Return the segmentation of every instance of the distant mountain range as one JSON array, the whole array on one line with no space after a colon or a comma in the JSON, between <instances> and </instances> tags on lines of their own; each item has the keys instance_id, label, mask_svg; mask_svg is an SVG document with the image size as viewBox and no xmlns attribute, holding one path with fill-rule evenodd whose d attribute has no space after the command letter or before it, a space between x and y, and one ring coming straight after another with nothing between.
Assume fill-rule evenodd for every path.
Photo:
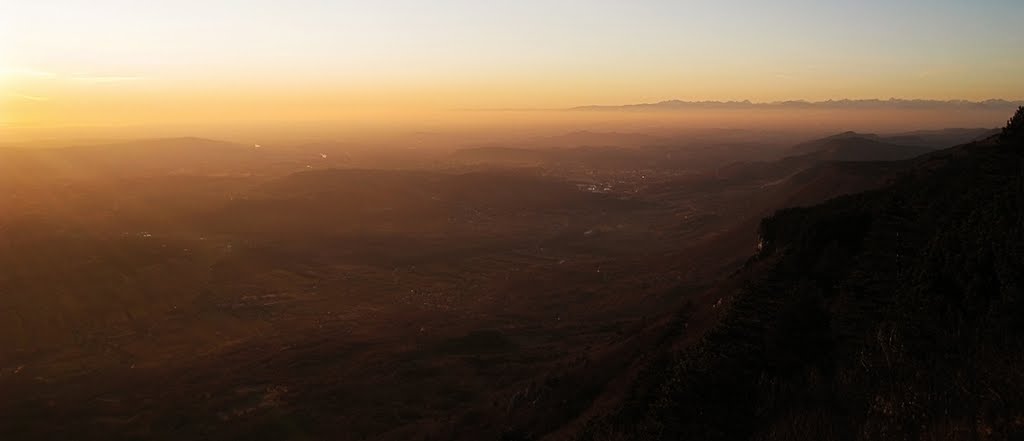
<instances>
[{"instance_id":1,"label":"distant mountain range","mask_svg":"<svg viewBox=\"0 0 1024 441\"><path fill-rule=\"evenodd\" d=\"M887 100L874 99L858 100L844 99L840 100L812 101L796 100L771 102L733 101L693 101L671 100L654 103L645 103L625 105L594 105L575 107L568 109L575 111L638 110L676 110L699 109L888 109L977 109L1011 111L1024 104L1024 101L1011 101L1000 99L993 99L981 101L953 100L912 100L891 98Z\"/></svg>"}]
</instances>

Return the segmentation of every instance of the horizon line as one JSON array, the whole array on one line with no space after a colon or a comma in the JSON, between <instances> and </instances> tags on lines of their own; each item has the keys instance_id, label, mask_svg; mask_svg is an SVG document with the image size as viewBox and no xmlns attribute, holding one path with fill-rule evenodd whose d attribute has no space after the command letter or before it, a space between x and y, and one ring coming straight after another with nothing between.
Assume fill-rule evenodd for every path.
<instances>
[{"instance_id":1,"label":"horizon line","mask_svg":"<svg viewBox=\"0 0 1024 441\"><path fill-rule=\"evenodd\" d=\"M898 98L893 97L886 99L877 98L855 99L844 98L838 99L816 100L797 99L769 101L735 100L691 100L671 99L654 102L648 102L624 104L595 104L566 107L553 107L549 108L539 107L493 108L457 108L450 111L473 112L512 112L557 111L606 110L626 109L695 107L704 106L763 107L799 106L860 105L905 105L909 104L917 107L956 106L992 106L999 107L1024 106L1024 99L1017 100L1002 98L992 98L981 100L947 99Z\"/></svg>"}]
</instances>

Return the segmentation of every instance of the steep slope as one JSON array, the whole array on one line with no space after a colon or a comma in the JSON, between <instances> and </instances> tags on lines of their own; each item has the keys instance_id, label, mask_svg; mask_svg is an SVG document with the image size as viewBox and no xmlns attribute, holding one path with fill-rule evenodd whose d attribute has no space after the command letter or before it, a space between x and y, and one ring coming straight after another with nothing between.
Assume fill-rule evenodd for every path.
<instances>
[{"instance_id":1,"label":"steep slope","mask_svg":"<svg viewBox=\"0 0 1024 441\"><path fill-rule=\"evenodd\" d=\"M606 417L591 420L578 439L750 439L773 440L802 439L1018 439L1024 432L1023 320L1024 200L1024 112L1022 108L998 141L994 138L920 158L903 178L887 188L836 199L815 207L783 210L761 223L761 251L732 282L743 287L722 294L719 305L729 306L718 324L685 350L671 352L672 343L657 350L670 352L660 362L650 363L636 381L631 395ZM684 319L670 326L685 327Z\"/></svg>"}]
</instances>

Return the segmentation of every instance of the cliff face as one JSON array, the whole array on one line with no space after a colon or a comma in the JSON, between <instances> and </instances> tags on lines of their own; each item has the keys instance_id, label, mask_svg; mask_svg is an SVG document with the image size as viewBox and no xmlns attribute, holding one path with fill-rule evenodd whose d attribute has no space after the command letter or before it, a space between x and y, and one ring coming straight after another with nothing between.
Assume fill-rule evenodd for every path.
<instances>
[{"instance_id":1,"label":"cliff face","mask_svg":"<svg viewBox=\"0 0 1024 441\"><path fill-rule=\"evenodd\" d=\"M592 421L581 439L818 439L1010 439L1024 434L1024 207L1024 109L1015 116L1001 136L921 157L907 174L886 188L835 199L815 207L783 210L761 222L761 251L738 277L745 281L720 323L695 346L673 355L671 362L647 368L632 398L610 416Z\"/></svg>"}]
</instances>

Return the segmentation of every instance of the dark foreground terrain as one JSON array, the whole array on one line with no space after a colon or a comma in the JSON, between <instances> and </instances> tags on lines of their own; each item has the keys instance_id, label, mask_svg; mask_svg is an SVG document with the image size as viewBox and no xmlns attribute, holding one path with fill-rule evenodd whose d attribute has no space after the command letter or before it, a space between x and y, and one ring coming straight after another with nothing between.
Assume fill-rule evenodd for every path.
<instances>
[{"instance_id":1,"label":"dark foreground terrain","mask_svg":"<svg viewBox=\"0 0 1024 441\"><path fill-rule=\"evenodd\" d=\"M933 132L885 137L849 133L730 161L674 146L469 149L388 166L346 152L296 149L268 151L197 139L153 141L149 155L119 145L63 150L5 152L0 230L0 433L3 439L508 439L1011 439L1024 425L1020 369L1022 212L1024 187L1019 121L1002 134L950 149L950 141L989 136L988 130ZM40 167L55 178L39 180Z\"/></svg>"},{"instance_id":2,"label":"dark foreground terrain","mask_svg":"<svg viewBox=\"0 0 1024 441\"><path fill-rule=\"evenodd\" d=\"M644 366L629 395L610 414L588 421L579 439L821 439L1019 439L1024 432L1022 366L1024 223L1024 110L1020 111L1001 136L917 158L894 184L874 191L837 198L816 207L783 210L761 222L761 251L733 278L737 288L723 293L721 300L728 310L699 341L681 350L673 350L674 339L660 345L658 360ZM667 324L665 333L688 325L686 315Z\"/></svg>"}]
</instances>

